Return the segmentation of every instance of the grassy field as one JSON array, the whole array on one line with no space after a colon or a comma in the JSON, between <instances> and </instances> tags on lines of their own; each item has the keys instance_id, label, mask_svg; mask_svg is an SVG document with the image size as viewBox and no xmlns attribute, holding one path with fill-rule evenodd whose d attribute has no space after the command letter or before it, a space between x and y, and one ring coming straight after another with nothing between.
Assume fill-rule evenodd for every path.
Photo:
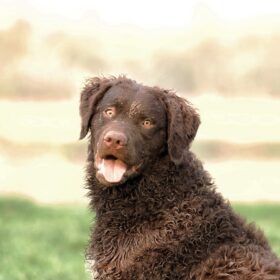
<instances>
[{"instance_id":1,"label":"grassy field","mask_svg":"<svg viewBox=\"0 0 280 280\"><path fill-rule=\"evenodd\" d=\"M0 280L57 280L72 280L76 279L83 280L88 278L84 268L84 250L87 243L91 221L91 215L85 206L44 206L38 205L26 200L11 198L0 198ZM280 205L272 205L234 204L236 210L248 218L249 221L254 221L264 230L271 242L274 251L280 256Z\"/></svg>"},{"instance_id":2,"label":"grassy field","mask_svg":"<svg viewBox=\"0 0 280 280\"><path fill-rule=\"evenodd\" d=\"M54 280L59 279L68 280L87 279L86 273L84 267L84 249L88 239L90 220L90 215L85 207L75 206L40 206L24 200L0 198L0 280Z\"/></svg>"}]
</instances>

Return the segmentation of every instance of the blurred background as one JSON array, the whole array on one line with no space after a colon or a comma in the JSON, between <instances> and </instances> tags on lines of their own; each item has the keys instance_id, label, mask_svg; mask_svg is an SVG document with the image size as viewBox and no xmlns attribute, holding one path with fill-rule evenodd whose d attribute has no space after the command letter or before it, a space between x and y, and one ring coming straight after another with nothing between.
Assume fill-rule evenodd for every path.
<instances>
[{"instance_id":1,"label":"blurred background","mask_svg":"<svg viewBox=\"0 0 280 280\"><path fill-rule=\"evenodd\" d=\"M87 200L83 182L86 153L86 141L78 141L80 121L78 111L80 91L86 78L94 76L125 75L142 83L176 90L178 94L187 98L200 112L202 123L192 147L214 178L220 192L233 203L235 208L250 219L259 223L268 235L276 252L280 255L279 215L280 211L280 2L276 0L239 1L205 0L142 1L110 0L88 1L0 0L0 220L1 224L0 238L7 240L0 250L5 256L0 262L0 279L86 279L83 266L83 249L86 243L91 216L86 209ZM44 257L37 252L44 251Z\"/></svg>"}]
</instances>

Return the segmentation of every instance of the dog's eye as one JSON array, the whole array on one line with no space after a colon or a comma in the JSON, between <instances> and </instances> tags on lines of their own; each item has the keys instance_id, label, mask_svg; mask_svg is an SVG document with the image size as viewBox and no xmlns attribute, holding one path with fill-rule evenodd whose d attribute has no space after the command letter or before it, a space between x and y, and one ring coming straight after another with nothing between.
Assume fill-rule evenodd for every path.
<instances>
[{"instance_id":1,"label":"dog's eye","mask_svg":"<svg viewBox=\"0 0 280 280\"><path fill-rule=\"evenodd\" d=\"M142 121L142 123L141 123L144 128L148 129L152 127L152 122L151 121L147 119L147 120Z\"/></svg>"},{"instance_id":2,"label":"dog's eye","mask_svg":"<svg viewBox=\"0 0 280 280\"><path fill-rule=\"evenodd\" d=\"M114 117L116 112L115 113L115 109L113 108L109 108L105 109L103 113L105 117L110 118Z\"/></svg>"}]
</instances>

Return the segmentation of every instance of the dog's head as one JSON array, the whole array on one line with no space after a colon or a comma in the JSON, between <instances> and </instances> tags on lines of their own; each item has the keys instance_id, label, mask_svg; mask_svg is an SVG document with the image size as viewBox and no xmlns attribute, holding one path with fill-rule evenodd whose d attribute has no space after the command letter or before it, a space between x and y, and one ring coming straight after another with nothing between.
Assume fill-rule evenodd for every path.
<instances>
[{"instance_id":1,"label":"dog's head","mask_svg":"<svg viewBox=\"0 0 280 280\"><path fill-rule=\"evenodd\" d=\"M84 138L90 129L89 160L93 160L96 171L96 178L104 185L112 185L121 184L130 178L140 173L151 163L156 159L168 153L171 160L177 165L182 163L184 149L188 148L195 136L200 123L199 116L187 101L177 96L172 92L155 87L144 86L124 77L117 78L95 78L88 80L81 94L80 113L82 121L80 139Z\"/></svg>"}]
</instances>

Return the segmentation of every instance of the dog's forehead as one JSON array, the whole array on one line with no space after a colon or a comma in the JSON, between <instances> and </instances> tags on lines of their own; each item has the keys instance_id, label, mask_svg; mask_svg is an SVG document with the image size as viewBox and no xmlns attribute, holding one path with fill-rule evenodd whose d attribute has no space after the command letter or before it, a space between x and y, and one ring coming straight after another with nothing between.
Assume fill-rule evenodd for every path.
<instances>
[{"instance_id":1,"label":"dog's forehead","mask_svg":"<svg viewBox=\"0 0 280 280\"><path fill-rule=\"evenodd\" d=\"M121 105L123 107L128 111L130 116L131 116L144 111L153 111L159 114L164 114L165 110L162 104L158 99L153 92L153 90L143 86L139 85L137 86L115 86L109 89L101 102L102 105L106 105L111 106L115 104Z\"/></svg>"}]
</instances>

